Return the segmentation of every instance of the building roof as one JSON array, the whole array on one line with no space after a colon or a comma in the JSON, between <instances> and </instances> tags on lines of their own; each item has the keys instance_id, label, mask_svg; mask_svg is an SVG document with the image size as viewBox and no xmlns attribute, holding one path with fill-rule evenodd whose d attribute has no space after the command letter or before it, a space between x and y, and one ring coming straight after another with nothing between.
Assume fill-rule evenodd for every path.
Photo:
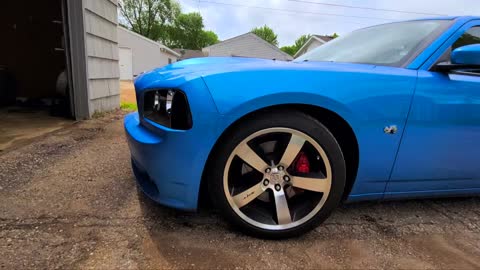
<instances>
[{"instance_id":1,"label":"building roof","mask_svg":"<svg viewBox=\"0 0 480 270\"><path fill-rule=\"evenodd\" d=\"M207 47L203 49L203 51L211 49L221 45L223 45L234 42L238 40L247 36L250 36L254 38L268 46L277 51L286 57L286 59L292 59L292 56L284 52L277 47L270 43L259 37L255 34L251 32L249 32L223 41Z\"/></svg>"},{"instance_id":2,"label":"building roof","mask_svg":"<svg viewBox=\"0 0 480 270\"><path fill-rule=\"evenodd\" d=\"M173 50L182 56L179 57L183 60L192 58L196 58L205 57L205 56L204 52L200 50L196 50L184 49L177 48Z\"/></svg>"},{"instance_id":3,"label":"building roof","mask_svg":"<svg viewBox=\"0 0 480 270\"><path fill-rule=\"evenodd\" d=\"M323 44L328 42L334 39L332 36L320 35L312 35L308 41L300 48L294 56L295 59L303 54L305 49L309 47L312 42L317 41Z\"/></svg>"},{"instance_id":4,"label":"building roof","mask_svg":"<svg viewBox=\"0 0 480 270\"><path fill-rule=\"evenodd\" d=\"M328 42L334 39L332 36L322 35L312 35L315 37L322 40L322 41L327 42Z\"/></svg>"},{"instance_id":5,"label":"building roof","mask_svg":"<svg viewBox=\"0 0 480 270\"><path fill-rule=\"evenodd\" d=\"M118 26L118 29L124 31L141 39L145 41L156 45L159 46L160 50L165 51L163 52L169 53L177 57L181 57L181 55L175 51L160 43L150 39L132 31L121 26Z\"/></svg>"},{"instance_id":6,"label":"building roof","mask_svg":"<svg viewBox=\"0 0 480 270\"><path fill-rule=\"evenodd\" d=\"M181 54L180 54L174 50L164 45L159 43L161 50L165 52L169 53L179 58L181 57Z\"/></svg>"}]
</instances>

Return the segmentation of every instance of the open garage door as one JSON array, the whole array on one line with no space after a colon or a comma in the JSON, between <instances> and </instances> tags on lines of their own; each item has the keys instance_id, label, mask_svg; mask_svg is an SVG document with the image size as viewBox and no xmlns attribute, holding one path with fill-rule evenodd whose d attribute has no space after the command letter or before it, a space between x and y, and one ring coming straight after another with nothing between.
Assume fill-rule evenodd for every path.
<instances>
[{"instance_id":1,"label":"open garage door","mask_svg":"<svg viewBox=\"0 0 480 270\"><path fill-rule=\"evenodd\" d=\"M38 136L64 126L69 120L74 118L74 103L72 83L68 32L67 7L67 0L41 1L17 0L15 1L4 1L0 10L0 23L2 38L0 45L0 150L14 141L20 141Z\"/></svg>"},{"instance_id":2,"label":"open garage door","mask_svg":"<svg viewBox=\"0 0 480 270\"><path fill-rule=\"evenodd\" d=\"M3 81L0 87L1 105L3 109L8 108L18 110L32 110L45 111L52 116L73 117L70 88L69 63L67 52L67 40L65 31L66 27L64 17L65 6L62 0L51 1L47 4L43 1L15 0L17 1L5 1L4 6L0 11L1 25L6 28L2 30L3 41L0 45L0 64Z\"/></svg>"}]
</instances>

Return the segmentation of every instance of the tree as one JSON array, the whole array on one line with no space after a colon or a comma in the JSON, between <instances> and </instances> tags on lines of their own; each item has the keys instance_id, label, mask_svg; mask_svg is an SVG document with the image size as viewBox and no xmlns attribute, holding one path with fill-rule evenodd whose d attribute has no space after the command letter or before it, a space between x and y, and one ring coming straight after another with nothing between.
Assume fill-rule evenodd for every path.
<instances>
[{"instance_id":1,"label":"tree","mask_svg":"<svg viewBox=\"0 0 480 270\"><path fill-rule=\"evenodd\" d=\"M303 35L298 38L295 42L294 45L289 46L285 46L281 48L281 50L290 55L293 56L305 45L312 36L313 35L308 34L307 35ZM334 35L328 36L330 37L333 39L334 39L340 36L336 33L332 34Z\"/></svg>"},{"instance_id":2,"label":"tree","mask_svg":"<svg viewBox=\"0 0 480 270\"><path fill-rule=\"evenodd\" d=\"M308 34L307 35L303 35L298 38L295 42L295 45L294 45L296 49L295 53L303 47L308 41L312 36L313 35Z\"/></svg>"},{"instance_id":3,"label":"tree","mask_svg":"<svg viewBox=\"0 0 480 270\"><path fill-rule=\"evenodd\" d=\"M135 32L155 41L160 41L167 46L188 49L201 49L219 42L218 37L213 31L204 31L203 17L198 13L194 13L182 14L180 4L175 0L119 0L121 14L124 20L123 25Z\"/></svg>"},{"instance_id":4,"label":"tree","mask_svg":"<svg viewBox=\"0 0 480 270\"><path fill-rule=\"evenodd\" d=\"M282 51L292 56L294 56L296 54L297 50L295 46L293 45L291 46L284 46L280 48Z\"/></svg>"},{"instance_id":5,"label":"tree","mask_svg":"<svg viewBox=\"0 0 480 270\"><path fill-rule=\"evenodd\" d=\"M174 0L120 0L119 3L121 15L125 20L127 26L133 31L153 40L160 40L165 33L166 26L174 22L176 17L180 14L181 9L179 3Z\"/></svg>"},{"instance_id":6,"label":"tree","mask_svg":"<svg viewBox=\"0 0 480 270\"><path fill-rule=\"evenodd\" d=\"M258 27L251 30L251 32L255 34L261 38L275 46L278 46L278 39L277 41L278 36L273 30L266 25L262 26L264 27Z\"/></svg>"},{"instance_id":7,"label":"tree","mask_svg":"<svg viewBox=\"0 0 480 270\"><path fill-rule=\"evenodd\" d=\"M285 46L280 49L293 57L306 43L311 37L311 35L309 34L307 35L303 35L298 38L292 46Z\"/></svg>"},{"instance_id":8,"label":"tree","mask_svg":"<svg viewBox=\"0 0 480 270\"><path fill-rule=\"evenodd\" d=\"M217 34L212 31L204 31L203 35L202 48L210 46L215 44L219 42L219 39Z\"/></svg>"},{"instance_id":9,"label":"tree","mask_svg":"<svg viewBox=\"0 0 480 270\"><path fill-rule=\"evenodd\" d=\"M200 13L195 12L191 13L178 15L173 24L168 27L168 34L166 38L161 41L165 44L166 46L187 49L198 50L214 44L218 42L218 37L213 31L205 31L204 29L203 19Z\"/></svg>"}]
</instances>

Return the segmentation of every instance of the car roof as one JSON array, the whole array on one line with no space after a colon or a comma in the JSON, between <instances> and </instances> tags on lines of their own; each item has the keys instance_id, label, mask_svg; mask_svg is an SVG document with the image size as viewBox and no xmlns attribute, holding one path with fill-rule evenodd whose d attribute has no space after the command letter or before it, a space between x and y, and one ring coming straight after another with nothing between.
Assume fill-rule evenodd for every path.
<instances>
[{"instance_id":1,"label":"car roof","mask_svg":"<svg viewBox=\"0 0 480 270\"><path fill-rule=\"evenodd\" d=\"M444 17L439 17L423 18L414 20L412 21L425 20L453 20L458 21L465 22L473 20L480 19L480 16L442 16Z\"/></svg>"}]
</instances>

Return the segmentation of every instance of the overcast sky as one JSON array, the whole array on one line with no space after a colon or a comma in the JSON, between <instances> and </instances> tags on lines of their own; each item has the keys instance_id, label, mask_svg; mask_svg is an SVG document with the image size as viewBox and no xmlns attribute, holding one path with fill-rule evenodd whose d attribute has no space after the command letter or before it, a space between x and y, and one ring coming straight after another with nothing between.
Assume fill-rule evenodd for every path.
<instances>
[{"instance_id":1,"label":"overcast sky","mask_svg":"<svg viewBox=\"0 0 480 270\"><path fill-rule=\"evenodd\" d=\"M480 0L264 0L260 1L248 0L178 0L181 4L184 12L200 11L204 19L204 23L207 30L212 30L218 34L220 39L224 40L250 31L253 27L267 25L274 29L277 34L281 46L290 45L302 34L331 34L335 32L341 35L356 29L392 21L434 16L427 14L464 15L480 15ZM364 9L350 8L315 4L314 2L372 8ZM384 9L411 12L407 13L384 11ZM414 13L426 13L426 14L412 14Z\"/></svg>"}]
</instances>

